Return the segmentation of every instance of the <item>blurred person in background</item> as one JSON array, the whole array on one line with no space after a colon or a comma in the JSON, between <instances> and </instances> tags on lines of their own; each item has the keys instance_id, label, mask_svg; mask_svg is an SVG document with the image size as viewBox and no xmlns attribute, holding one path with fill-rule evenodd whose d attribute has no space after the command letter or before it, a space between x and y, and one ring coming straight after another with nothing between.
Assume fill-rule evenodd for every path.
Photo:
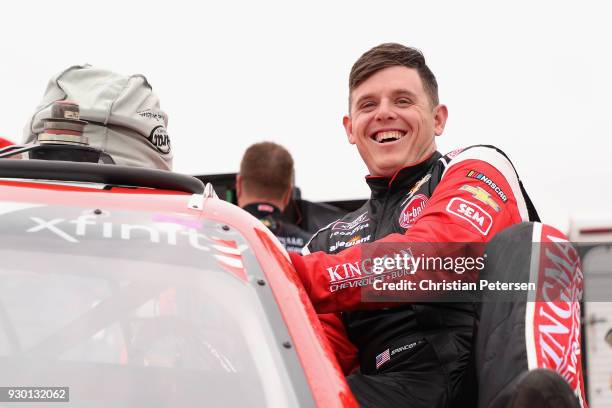
<instances>
[{"instance_id":1,"label":"blurred person in background","mask_svg":"<svg viewBox=\"0 0 612 408\"><path fill-rule=\"evenodd\" d=\"M279 240L289 252L300 252L312 235L295 225L283 220L282 213L291 200L294 186L294 162L289 152L283 147L272 142L260 142L252 145L245 151L236 180L237 201L239 206L260 220Z\"/></svg>"}]
</instances>

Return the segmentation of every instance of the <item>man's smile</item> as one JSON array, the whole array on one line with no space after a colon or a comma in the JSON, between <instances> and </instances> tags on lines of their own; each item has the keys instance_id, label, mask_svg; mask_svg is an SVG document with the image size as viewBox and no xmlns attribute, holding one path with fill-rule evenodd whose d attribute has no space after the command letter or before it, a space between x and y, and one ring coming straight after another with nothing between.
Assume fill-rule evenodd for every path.
<instances>
[{"instance_id":1,"label":"man's smile","mask_svg":"<svg viewBox=\"0 0 612 408\"><path fill-rule=\"evenodd\" d=\"M376 132L369 137L377 143L387 143L394 142L403 138L407 133L407 132L400 130L385 130Z\"/></svg>"}]
</instances>

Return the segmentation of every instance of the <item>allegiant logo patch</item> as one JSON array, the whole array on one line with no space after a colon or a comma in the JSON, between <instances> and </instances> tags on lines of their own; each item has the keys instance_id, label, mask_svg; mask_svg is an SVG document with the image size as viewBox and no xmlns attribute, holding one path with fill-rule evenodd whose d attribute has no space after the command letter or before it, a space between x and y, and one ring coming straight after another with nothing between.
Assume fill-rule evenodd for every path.
<instances>
[{"instance_id":1,"label":"allegiant logo patch","mask_svg":"<svg viewBox=\"0 0 612 408\"><path fill-rule=\"evenodd\" d=\"M446 208L446 211L467 221L479 231L483 235L487 235L493 224L492 216L489 214L479 206L461 198L455 196L449 203Z\"/></svg>"},{"instance_id":2,"label":"allegiant logo patch","mask_svg":"<svg viewBox=\"0 0 612 408\"><path fill-rule=\"evenodd\" d=\"M360 235L356 235L358 236L353 237L348 241L336 241L335 244L331 245L329 248L329 252L333 252L338 249L341 248L348 248L352 246L366 242L370 240L371 235L368 235L362 238Z\"/></svg>"}]
</instances>

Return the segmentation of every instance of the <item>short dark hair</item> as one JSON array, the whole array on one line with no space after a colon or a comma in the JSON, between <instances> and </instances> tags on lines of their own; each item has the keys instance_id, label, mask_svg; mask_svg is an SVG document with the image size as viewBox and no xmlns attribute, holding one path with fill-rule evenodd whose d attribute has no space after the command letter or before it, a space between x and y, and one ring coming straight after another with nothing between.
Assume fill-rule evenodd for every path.
<instances>
[{"instance_id":1,"label":"short dark hair","mask_svg":"<svg viewBox=\"0 0 612 408\"><path fill-rule=\"evenodd\" d=\"M357 87L378 71L393 66L402 66L415 69L419 74L425 90L428 95L433 106L439 105L438 90L438 85L435 76L426 64L424 56L420 50L395 43L385 43L377 46L364 53L354 64L349 75L349 95ZM351 100L349 96L349 105Z\"/></svg>"},{"instance_id":2,"label":"short dark hair","mask_svg":"<svg viewBox=\"0 0 612 408\"><path fill-rule=\"evenodd\" d=\"M255 194L262 198L281 199L286 192L293 185L294 167L294 162L290 154L284 147L272 142L260 142L250 146L245 152L240 165L240 175L242 182L242 188L250 194Z\"/></svg>"}]
</instances>

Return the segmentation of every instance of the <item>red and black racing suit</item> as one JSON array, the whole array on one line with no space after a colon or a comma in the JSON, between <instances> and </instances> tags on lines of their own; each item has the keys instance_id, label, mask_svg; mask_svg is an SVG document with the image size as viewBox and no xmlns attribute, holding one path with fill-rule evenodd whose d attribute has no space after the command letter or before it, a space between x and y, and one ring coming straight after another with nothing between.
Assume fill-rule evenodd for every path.
<instances>
[{"instance_id":1,"label":"red and black racing suit","mask_svg":"<svg viewBox=\"0 0 612 408\"><path fill-rule=\"evenodd\" d=\"M348 380L361 406L448 407L457 394L471 351L475 311L471 304L419 303L406 303L400 306L371 310L373 305L361 303L361 286L348 283L355 281L350 266L360 262L363 243L371 242L408 243L485 243L500 231L511 225L537 218L511 163L502 152L491 146L475 146L443 155L437 152L422 163L402 169L391 178L369 177L365 180L371 189L371 198L358 210L318 231L307 246L310 254L302 257L291 255L292 260L318 313L345 373L352 369L351 354L357 347L360 372L349 375ZM337 318L340 314L350 342L346 341ZM390 350L397 351L386 358L380 357Z\"/></svg>"}]
</instances>

